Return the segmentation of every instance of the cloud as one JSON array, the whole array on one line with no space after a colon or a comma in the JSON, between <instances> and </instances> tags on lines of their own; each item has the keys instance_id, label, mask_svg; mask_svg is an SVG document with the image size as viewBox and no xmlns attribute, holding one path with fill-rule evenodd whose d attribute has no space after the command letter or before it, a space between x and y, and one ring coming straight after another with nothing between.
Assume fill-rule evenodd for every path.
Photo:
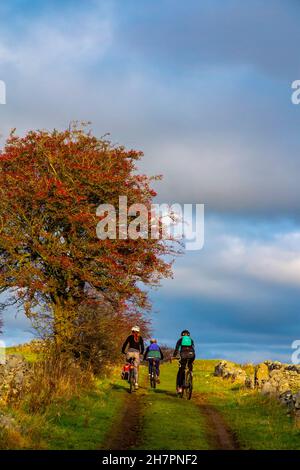
<instances>
[{"instance_id":1,"label":"cloud","mask_svg":"<svg viewBox=\"0 0 300 470\"><path fill-rule=\"evenodd\" d=\"M249 302L260 301L263 305L274 298L273 291L279 289L279 293L286 295L285 289L298 290L300 286L300 232L298 228L284 228L274 223L272 231L266 238L266 227L262 222L256 221L260 229L260 234L249 233L241 234L239 228L234 221L225 223L219 218L219 223L215 224L214 219L208 217L206 221L206 242L203 250L195 253L186 253L185 257L178 260L174 267L174 280L164 282L164 289L168 292L172 291L174 296L185 296L204 297L222 300L229 300Z\"/></svg>"},{"instance_id":2,"label":"cloud","mask_svg":"<svg viewBox=\"0 0 300 470\"><path fill-rule=\"evenodd\" d=\"M98 136L111 132L112 141L143 150L146 154L140 168L150 174L164 174L164 181L157 185L160 201L206 203L206 243L202 252L187 255L175 263L175 279L164 283L153 308L161 308L162 314L154 327L167 332L170 341L186 321L196 333L200 345L211 343L210 354L248 355L251 349L266 354L273 344L288 348L298 321L298 310L300 269L299 226L283 219L299 219L300 197L299 176L300 170L299 107L291 105L291 82L299 77L299 4L293 0L268 2L256 0L251 2L206 0L185 4L168 0L148 2L99 1L79 2L75 0L43 2L19 0L0 5L0 51L1 79L7 84L7 104L0 107L0 130L4 137L13 126L21 134L33 128L66 128L71 120L91 120ZM28 325L7 314L6 318L7 334L16 340L28 331ZM217 349L217 342L228 344ZM242 343L250 345L242 351Z\"/></svg>"},{"instance_id":3,"label":"cloud","mask_svg":"<svg viewBox=\"0 0 300 470\"><path fill-rule=\"evenodd\" d=\"M183 8L179 3L162 2L159 7L157 2L145 3L138 19L130 4L117 2L89 2L89 8L62 6L35 14L28 14L22 21L3 15L0 37L0 61L7 86L7 105L0 109L1 132L5 137L14 126L21 134L32 128L66 128L71 120L92 120L94 131L100 136L110 131L113 141L144 150L145 157L141 167L145 172L164 175L164 182L157 187L161 201L202 202L211 211L270 214L297 214L299 210L300 190L298 185L300 141L298 137L299 111L290 101L290 82L279 74L280 67L271 67L274 73L266 73L263 65L271 60L270 49L275 50L273 40L279 31L271 30L269 23L263 28L263 19L271 15L266 3L254 2L243 5L233 1L212 6L212 2L193 3L190 9ZM272 21L283 31L294 33L297 7L289 1L284 10L279 2L273 2ZM285 68L280 56L299 67L294 52L297 42L284 37L292 46L274 57ZM254 22L258 21L255 38L253 34ZM191 25L185 35L184 24ZM261 59L258 67L257 54Z\"/></svg>"},{"instance_id":4,"label":"cloud","mask_svg":"<svg viewBox=\"0 0 300 470\"><path fill-rule=\"evenodd\" d=\"M157 2L143 2L143 9L138 11L131 10L131 15L125 18L125 27L119 30L119 34L122 40L127 46L132 56L142 58L147 62L148 66L151 61L155 64L159 63L162 68L170 64L181 73L188 73L193 67L202 69L211 66L228 64L233 65L250 65L262 72L277 77L288 77L298 72L297 66L298 46L300 39L300 34L298 26L299 4L293 0L282 2L278 0L274 0L271 7L269 1L254 0L250 2L241 2L237 0L231 0L223 2L216 0L190 1L188 9L184 3L168 0L159 3L159 8Z\"/></svg>"},{"instance_id":5,"label":"cloud","mask_svg":"<svg viewBox=\"0 0 300 470\"><path fill-rule=\"evenodd\" d=\"M11 307L4 312L3 319L4 324L3 333L1 336L1 340L5 342L6 346L10 346L23 343L29 341L35 337L35 333L32 327L31 322L27 319L23 313L15 313Z\"/></svg>"}]
</instances>

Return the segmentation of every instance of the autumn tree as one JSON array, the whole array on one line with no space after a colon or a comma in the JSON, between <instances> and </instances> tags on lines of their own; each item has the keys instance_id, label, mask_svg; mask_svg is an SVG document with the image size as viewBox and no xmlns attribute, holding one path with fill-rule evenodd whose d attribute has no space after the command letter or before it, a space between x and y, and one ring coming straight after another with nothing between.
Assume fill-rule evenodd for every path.
<instances>
[{"instance_id":1,"label":"autumn tree","mask_svg":"<svg viewBox=\"0 0 300 470\"><path fill-rule=\"evenodd\" d=\"M23 308L27 316L37 323L42 320L57 338L64 342L75 333L79 309L83 302L99 302L98 314L104 302L122 315L143 312L149 305L145 286L157 285L162 277L171 276L171 264L166 261L166 256L174 252L170 244L152 238L101 240L96 236L96 228L99 218L96 214L99 204L110 204L117 208L120 195L127 196L129 206L134 203L143 203L148 209L155 194L151 187L151 178L137 173L136 163L142 156L141 152L114 145L105 138L98 139L83 127L74 126L64 131L31 131L23 138L12 132L0 156L0 293L9 292L9 297L5 294L2 308L12 303L18 308Z\"/></svg>"}]
</instances>

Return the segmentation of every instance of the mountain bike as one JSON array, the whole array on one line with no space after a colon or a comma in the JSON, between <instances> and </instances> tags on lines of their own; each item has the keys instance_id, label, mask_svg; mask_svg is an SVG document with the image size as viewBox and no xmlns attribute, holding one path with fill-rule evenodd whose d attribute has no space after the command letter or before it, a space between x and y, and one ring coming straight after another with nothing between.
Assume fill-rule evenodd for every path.
<instances>
[{"instance_id":1,"label":"mountain bike","mask_svg":"<svg viewBox=\"0 0 300 470\"><path fill-rule=\"evenodd\" d=\"M131 394L134 391L135 387L135 363L134 365L135 359L132 357L128 359L128 363L130 364L129 371L128 379L129 385L129 390Z\"/></svg>"},{"instance_id":2,"label":"mountain bike","mask_svg":"<svg viewBox=\"0 0 300 470\"><path fill-rule=\"evenodd\" d=\"M156 374L156 370L155 359L149 359L149 361L152 361L152 365L151 372L149 375L150 384L151 388L156 388L157 378Z\"/></svg>"},{"instance_id":3,"label":"mountain bike","mask_svg":"<svg viewBox=\"0 0 300 470\"><path fill-rule=\"evenodd\" d=\"M188 365L188 360L186 363L184 375L184 382L182 386L182 392L177 395L181 398L185 397L186 399L190 400L192 396L193 386L193 372L189 370ZM179 368L180 366L180 358L179 360Z\"/></svg>"}]
</instances>

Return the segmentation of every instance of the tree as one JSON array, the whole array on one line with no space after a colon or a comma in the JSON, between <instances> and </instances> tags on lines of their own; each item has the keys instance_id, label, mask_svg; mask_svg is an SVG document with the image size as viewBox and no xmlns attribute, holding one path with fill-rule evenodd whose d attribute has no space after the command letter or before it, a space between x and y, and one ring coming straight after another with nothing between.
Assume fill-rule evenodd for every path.
<instances>
[{"instance_id":1,"label":"tree","mask_svg":"<svg viewBox=\"0 0 300 470\"><path fill-rule=\"evenodd\" d=\"M137 173L136 164L143 154L134 150L127 150L121 146L114 146L106 138L98 139L83 127L74 126L64 131L31 131L23 138L12 132L0 157L0 293L10 292L9 300L3 302L3 309L9 304L24 308L26 315L37 322L42 321L54 332L55 337L63 341L69 336L73 336L79 306L92 293L93 301L108 302L115 311L137 313L150 307L144 286L158 285L162 277L171 276L171 263L166 261L166 255L172 255L175 251L171 244L155 239L99 240L96 235L96 227L99 220L95 212L100 204L108 203L117 208L120 194L128 198L128 205L141 202L149 209L155 193L150 187L152 178Z\"/></svg>"}]
</instances>

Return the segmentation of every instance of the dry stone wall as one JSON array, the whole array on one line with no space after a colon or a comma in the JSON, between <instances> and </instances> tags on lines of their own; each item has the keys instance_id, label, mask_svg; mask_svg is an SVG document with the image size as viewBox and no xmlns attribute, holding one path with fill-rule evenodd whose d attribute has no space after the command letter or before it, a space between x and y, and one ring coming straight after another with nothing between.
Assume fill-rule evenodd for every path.
<instances>
[{"instance_id":1,"label":"dry stone wall","mask_svg":"<svg viewBox=\"0 0 300 470\"><path fill-rule=\"evenodd\" d=\"M278 362L266 361L253 367L242 367L228 361L221 361L216 365L214 375L245 386L246 387L260 390L262 394L277 397L282 403L288 407L288 411L300 418L300 365L289 365Z\"/></svg>"},{"instance_id":2,"label":"dry stone wall","mask_svg":"<svg viewBox=\"0 0 300 470\"><path fill-rule=\"evenodd\" d=\"M3 403L11 402L19 398L26 390L30 382L31 368L29 363L24 360L21 356L12 354L6 356L3 364L0 364L0 402Z\"/></svg>"}]
</instances>

